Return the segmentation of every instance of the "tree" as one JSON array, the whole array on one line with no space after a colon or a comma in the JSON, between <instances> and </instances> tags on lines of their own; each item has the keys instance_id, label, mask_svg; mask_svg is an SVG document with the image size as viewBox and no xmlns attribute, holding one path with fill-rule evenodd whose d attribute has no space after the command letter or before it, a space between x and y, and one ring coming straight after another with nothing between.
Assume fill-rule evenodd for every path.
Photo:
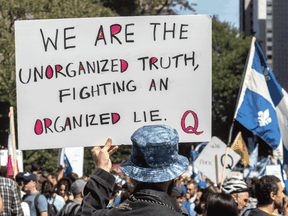
<instances>
[{"instance_id":1,"label":"tree","mask_svg":"<svg viewBox=\"0 0 288 216\"><path fill-rule=\"evenodd\" d=\"M130 16L149 15L172 14L177 14L178 9L183 10L187 10L191 11L191 13L195 12L194 6L198 5L194 3L192 3L191 4L189 0L101 0L101 1L105 7L108 7L115 11L121 16Z\"/></svg>"},{"instance_id":2,"label":"tree","mask_svg":"<svg viewBox=\"0 0 288 216\"><path fill-rule=\"evenodd\" d=\"M231 24L226 22L220 22L215 15L212 20L212 122L213 134L225 142L227 143L230 126L231 126L234 114L239 90L245 66L246 59L248 54L251 41L250 37L245 38L243 34L239 34L237 29L231 26Z\"/></svg>"}]
</instances>

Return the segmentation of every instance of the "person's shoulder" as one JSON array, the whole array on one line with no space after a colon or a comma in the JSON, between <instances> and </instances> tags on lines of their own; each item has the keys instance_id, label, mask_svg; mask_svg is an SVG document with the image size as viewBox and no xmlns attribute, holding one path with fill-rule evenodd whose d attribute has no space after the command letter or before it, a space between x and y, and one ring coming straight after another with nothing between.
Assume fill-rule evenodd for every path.
<instances>
[{"instance_id":1,"label":"person's shoulder","mask_svg":"<svg viewBox=\"0 0 288 216\"><path fill-rule=\"evenodd\" d=\"M0 182L3 183L8 184L12 186L16 185L15 184L15 183L12 179L0 176Z\"/></svg>"},{"instance_id":2,"label":"person's shoulder","mask_svg":"<svg viewBox=\"0 0 288 216\"><path fill-rule=\"evenodd\" d=\"M244 216L267 216L271 215L257 208L251 208L253 209L248 209L241 215Z\"/></svg>"},{"instance_id":3,"label":"person's shoulder","mask_svg":"<svg viewBox=\"0 0 288 216\"><path fill-rule=\"evenodd\" d=\"M38 201L39 203L44 202L48 202L47 198L42 194L38 191L35 193L35 197L38 196Z\"/></svg>"}]
</instances>

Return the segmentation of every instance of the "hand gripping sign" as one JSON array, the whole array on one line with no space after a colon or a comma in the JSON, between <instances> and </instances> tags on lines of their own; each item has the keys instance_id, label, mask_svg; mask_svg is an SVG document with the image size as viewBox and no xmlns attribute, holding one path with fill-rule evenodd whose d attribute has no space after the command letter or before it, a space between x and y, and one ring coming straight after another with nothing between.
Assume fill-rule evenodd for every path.
<instances>
[{"instance_id":1,"label":"hand gripping sign","mask_svg":"<svg viewBox=\"0 0 288 216\"><path fill-rule=\"evenodd\" d=\"M211 17L204 15L193 15L191 16L167 16L94 18L16 21L15 28L17 89L19 146L22 149L35 149L103 145L108 137L113 138L113 144L131 144L130 136L139 127L150 124L165 124L175 128L180 136L180 142L199 142L211 140Z\"/></svg>"}]
</instances>

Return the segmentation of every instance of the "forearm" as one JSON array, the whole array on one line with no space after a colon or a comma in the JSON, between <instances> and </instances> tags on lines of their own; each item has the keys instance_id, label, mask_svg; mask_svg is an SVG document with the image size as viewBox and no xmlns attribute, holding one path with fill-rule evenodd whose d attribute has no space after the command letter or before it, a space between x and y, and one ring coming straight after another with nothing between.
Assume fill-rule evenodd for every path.
<instances>
[{"instance_id":1,"label":"forearm","mask_svg":"<svg viewBox=\"0 0 288 216\"><path fill-rule=\"evenodd\" d=\"M84 197L82 203L81 214L82 216L95 215L93 216L99 215L101 210L105 209L108 204L110 198L112 194L114 183L115 185L115 177L106 171L100 168L96 168L94 172L90 177L90 179L86 185L84 189Z\"/></svg>"}]
</instances>

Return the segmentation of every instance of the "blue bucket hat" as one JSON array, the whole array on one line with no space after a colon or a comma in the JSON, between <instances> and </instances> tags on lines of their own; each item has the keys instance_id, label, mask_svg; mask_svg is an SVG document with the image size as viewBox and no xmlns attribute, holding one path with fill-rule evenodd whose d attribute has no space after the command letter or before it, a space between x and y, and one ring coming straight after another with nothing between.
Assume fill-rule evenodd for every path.
<instances>
[{"instance_id":1,"label":"blue bucket hat","mask_svg":"<svg viewBox=\"0 0 288 216\"><path fill-rule=\"evenodd\" d=\"M179 136L176 130L168 126L164 125L151 125L147 126L144 126L135 131L131 137L132 145L132 152L130 157L119 165L122 172L131 178L138 181L143 182L155 183L168 181L173 179L181 175L187 170L189 162L187 158L178 154L178 148Z\"/></svg>"}]
</instances>

